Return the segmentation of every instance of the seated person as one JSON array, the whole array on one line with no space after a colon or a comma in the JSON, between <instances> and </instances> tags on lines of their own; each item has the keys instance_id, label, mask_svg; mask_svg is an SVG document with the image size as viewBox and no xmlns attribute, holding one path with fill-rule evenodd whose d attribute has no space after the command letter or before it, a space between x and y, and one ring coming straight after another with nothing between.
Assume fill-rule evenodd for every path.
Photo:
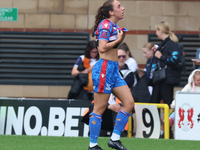
<instances>
[{"instance_id":1,"label":"seated person","mask_svg":"<svg viewBox=\"0 0 200 150\"><path fill-rule=\"evenodd\" d=\"M129 69L133 72L137 71L135 70L138 69L138 65L134 58L133 57L130 50L129 49L128 45L126 43L122 43L122 44L118 46L118 50L123 50L125 52L126 58L125 62ZM135 85L137 82L137 80L135 76L134 77L134 81L135 81L133 86L135 86Z\"/></svg>"},{"instance_id":2,"label":"seated person","mask_svg":"<svg viewBox=\"0 0 200 150\"><path fill-rule=\"evenodd\" d=\"M120 71L123 76L123 77L127 84L130 89L134 84L134 72L130 69L129 68L127 64L126 63L125 64L126 60L127 55L126 57L126 51L122 49L118 49L118 63L119 69Z\"/></svg>"},{"instance_id":3,"label":"seated person","mask_svg":"<svg viewBox=\"0 0 200 150\"><path fill-rule=\"evenodd\" d=\"M74 65L73 69L72 67L71 75L75 77L75 80L68 95L68 99L86 99L93 100L93 85L91 76L93 67L98 60L99 58L98 50L97 49L97 45L95 41L94 40L87 43L84 54L79 57ZM86 94L85 95L85 90L88 93Z\"/></svg>"},{"instance_id":4,"label":"seated person","mask_svg":"<svg viewBox=\"0 0 200 150\"><path fill-rule=\"evenodd\" d=\"M121 49L119 50L124 50L126 55L126 59L125 63L128 65L129 69L133 71L134 73L138 67L138 64L137 63L133 57L131 53L127 44L126 43L122 43L122 44L118 46L118 50Z\"/></svg>"}]
</instances>

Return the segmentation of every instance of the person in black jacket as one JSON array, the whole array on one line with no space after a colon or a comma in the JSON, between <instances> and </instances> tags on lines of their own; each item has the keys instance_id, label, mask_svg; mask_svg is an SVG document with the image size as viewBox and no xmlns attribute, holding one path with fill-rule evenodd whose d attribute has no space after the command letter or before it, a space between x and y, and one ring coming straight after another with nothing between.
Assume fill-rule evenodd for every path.
<instances>
[{"instance_id":1,"label":"person in black jacket","mask_svg":"<svg viewBox=\"0 0 200 150\"><path fill-rule=\"evenodd\" d=\"M170 31L170 28L169 23L162 21L155 26L156 28L156 34L162 41L161 43L155 52L152 62L151 71L152 72L165 67L165 72L166 78L163 80L159 82L155 83L153 83L153 91L151 99L151 103L159 103L161 99L167 104L170 106L171 103L173 99L173 92L174 86L180 84L180 80L181 74L180 68L177 67L180 60L180 50L179 46L178 39L175 34Z\"/></svg>"}]
</instances>

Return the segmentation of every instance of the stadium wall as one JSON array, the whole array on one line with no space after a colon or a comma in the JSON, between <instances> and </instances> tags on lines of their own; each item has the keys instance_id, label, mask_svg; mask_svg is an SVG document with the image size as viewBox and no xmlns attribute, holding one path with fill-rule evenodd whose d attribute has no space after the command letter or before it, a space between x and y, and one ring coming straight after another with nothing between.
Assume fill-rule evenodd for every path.
<instances>
[{"instance_id":1,"label":"stadium wall","mask_svg":"<svg viewBox=\"0 0 200 150\"><path fill-rule=\"evenodd\" d=\"M155 31L154 27L159 21L163 20L170 23L172 31L181 34L198 34L200 29L200 0L182 0L178 1L170 0L164 0L160 1L156 0L148 0L144 1L138 0L119 0L125 8L125 18L117 24L117 25L130 29L124 41L128 44L134 57L139 65L139 66L143 66L147 60L143 56L141 49L144 44L148 41L148 33L154 33ZM0 7L16 7L19 9L18 22L0 22L0 31L10 31L53 32L92 32L91 28L93 25L97 9L102 5L105 0L5 0L0 0ZM24 86L12 87L4 85L0 87L3 91L7 91L7 89L15 89L16 93L25 93L23 94L13 94L10 90L9 94L0 94L0 96L12 96L16 97L21 96L33 97L32 93L26 92L25 88L29 91L40 91L34 93L34 97L40 97L43 95L50 97L57 97L56 92L51 93L49 89L54 88L58 92L60 87L40 86L39 90L37 86ZM64 87L64 92L58 97L65 97L70 87ZM47 91L52 94L38 94L43 91Z\"/></svg>"}]
</instances>

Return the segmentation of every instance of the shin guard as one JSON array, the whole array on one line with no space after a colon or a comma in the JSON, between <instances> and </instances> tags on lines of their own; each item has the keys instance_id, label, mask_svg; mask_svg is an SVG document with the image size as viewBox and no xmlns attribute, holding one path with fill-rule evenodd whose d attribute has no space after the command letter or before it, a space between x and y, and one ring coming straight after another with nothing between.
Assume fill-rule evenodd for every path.
<instances>
[{"instance_id":1,"label":"shin guard","mask_svg":"<svg viewBox=\"0 0 200 150\"><path fill-rule=\"evenodd\" d=\"M90 142L93 143L97 143L97 140L99 136L101 128L102 116L94 113L92 112L90 115L89 125L90 129Z\"/></svg>"},{"instance_id":2,"label":"shin guard","mask_svg":"<svg viewBox=\"0 0 200 150\"><path fill-rule=\"evenodd\" d=\"M115 125L113 133L120 135L121 135L121 133L124 129L128 121L129 117L130 115L131 117L131 114L123 111L121 109L116 117L115 124Z\"/></svg>"}]
</instances>

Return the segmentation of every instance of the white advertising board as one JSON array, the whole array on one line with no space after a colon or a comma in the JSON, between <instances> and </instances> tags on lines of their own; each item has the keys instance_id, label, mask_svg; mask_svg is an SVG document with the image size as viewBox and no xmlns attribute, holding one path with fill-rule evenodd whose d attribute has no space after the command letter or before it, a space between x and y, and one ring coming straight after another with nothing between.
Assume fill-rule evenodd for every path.
<instances>
[{"instance_id":1,"label":"white advertising board","mask_svg":"<svg viewBox=\"0 0 200 150\"><path fill-rule=\"evenodd\" d=\"M153 138L158 139L160 135L160 121L158 111L158 109L156 105L145 105L135 104L136 120L137 124L136 135L137 138Z\"/></svg>"},{"instance_id":2,"label":"white advertising board","mask_svg":"<svg viewBox=\"0 0 200 150\"><path fill-rule=\"evenodd\" d=\"M195 93L183 92L177 91L175 97L176 101L175 112L175 134L174 132L175 139L182 140L200 140L200 93Z\"/></svg>"}]
</instances>

